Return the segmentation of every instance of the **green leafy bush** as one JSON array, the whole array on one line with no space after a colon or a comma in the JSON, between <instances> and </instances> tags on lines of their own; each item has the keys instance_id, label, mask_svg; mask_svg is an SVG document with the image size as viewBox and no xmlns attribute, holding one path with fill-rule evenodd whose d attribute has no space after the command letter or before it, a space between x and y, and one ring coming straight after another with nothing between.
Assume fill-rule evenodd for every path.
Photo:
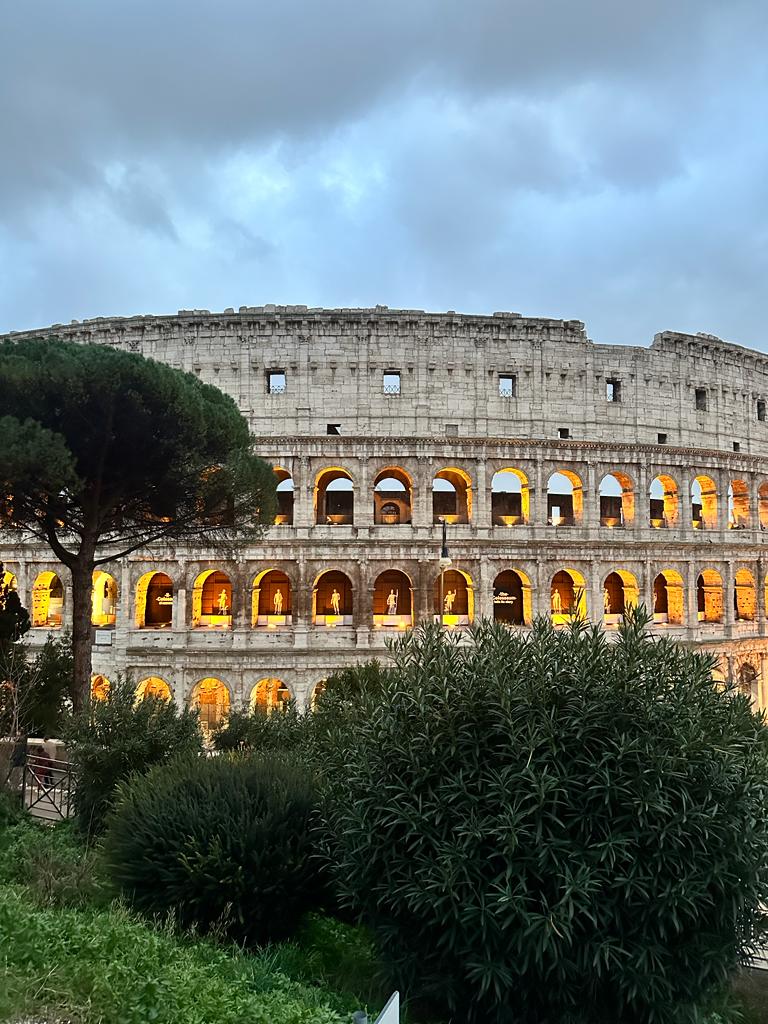
<instances>
[{"instance_id":1,"label":"green leafy bush","mask_svg":"<svg viewBox=\"0 0 768 1024\"><path fill-rule=\"evenodd\" d=\"M72 720L67 736L76 778L74 805L77 825L84 834L95 835L103 830L105 818L113 803L117 785L133 774L147 772L153 765L162 764L181 754L202 749L197 712L187 708L179 709L174 702L149 697L137 702L133 682L118 679L110 688L104 700L95 700L81 713Z\"/></svg>"},{"instance_id":2,"label":"green leafy bush","mask_svg":"<svg viewBox=\"0 0 768 1024\"><path fill-rule=\"evenodd\" d=\"M300 713L292 700L279 709L270 712L257 707L251 711L231 711L222 725L212 736L213 747L222 752L275 751L299 751L307 744L311 727L311 716Z\"/></svg>"},{"instance_id":3,"label":"green leafy bush","mask_svg":"<svg viewBox=\"0 0 768 1024\"><path fill-rule=\"evenodd\" d=\"M645 633L646 613L637 611L621 628L615 642L581 622L561 631L540 620L527 637L486 622L464 646L428 626L396 644L394 676L377 698L362 699L321 741L326 794L327 847L340 897L370 924L396 983L457 1020L573 1024L665 1024L699 1019L698 1006L725 983L753 938L759 902L768 898L768 729L743 696L719 691L711 682L712 660Z\"/></svg>"},{"instance_id":4,"label":"green leafy bush","mask_svg":"<svg viewBox=\"0 0 768 1024\"><path fill-rule=\"evenodd\" d=\"M0 881L8 883L17 882L26 886L35 902L48 907L81 907L106 903L110 897L97 852L88 848L79 840L70 824L45 825L30 818L25 818L6 830L0 841Z\"/></svg>"},{"instance_id":5,"label":"green leafy bush","mask_svg":"<svg viewBox=\"0 0 768 1024\"><path fill-rule=\"evenodd\" d=\"M204 933L213 930L241 942L258 943L290 936L304 912L317 906L322 894L322 881L310 831L316 807L315 785L304 768L276 755L185 759L155 770L125 786L105 837L105 855L110 875L133 906L146 915L173 915L182 927L194 927Z\"/></svg>"}]
</instances>

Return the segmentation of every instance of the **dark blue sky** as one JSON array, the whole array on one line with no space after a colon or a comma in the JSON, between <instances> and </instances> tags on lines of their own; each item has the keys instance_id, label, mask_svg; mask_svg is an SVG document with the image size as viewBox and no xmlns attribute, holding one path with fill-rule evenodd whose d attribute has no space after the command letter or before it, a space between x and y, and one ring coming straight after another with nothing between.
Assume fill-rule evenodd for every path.
<instances>
[{"instance_id":1,"label":"dark blue sky","mask_svg":"<svg viewBox=\"0 0 768 1024\"><path fill-rule=\"evenodd\" d=\"M598 342L645 344L661 329L703 331L768 351L764 289L768 273L768 7L764 0L549 0L187 0L181 3L38 0L6 5L0 19L3 53L0 69L0 332L86 317L276 303L334 306L376 305L471 312L503 311L581 319Z\"/></svg>"}]
</instances>

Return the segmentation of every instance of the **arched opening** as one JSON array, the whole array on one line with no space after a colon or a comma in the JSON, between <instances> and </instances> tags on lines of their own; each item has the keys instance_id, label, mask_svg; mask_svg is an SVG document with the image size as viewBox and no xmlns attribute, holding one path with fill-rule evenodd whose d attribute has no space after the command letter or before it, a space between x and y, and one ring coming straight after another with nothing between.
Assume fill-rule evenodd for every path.
<instances>
[{"instance_id":1,"label":"arched opening","mask_svg":"<svg viewBox=\"0 0 768 1024\"><path fill-rule=\"evenodd\" d=\"M651 483L649 494L649 520L651 528L669 528L677 526L679 517L679 496L676 482L669 475L659 475Z\"/></svg>"},{"instance_id":2,"label":"arched opening","mask_svg":"<svg viewBox=\"0 0 768 1024\"><path fill-rule=\"evenodd\" d=\"M474 617L474 597L472 580L469 574L457 569L448 569L443 573L442 594L442 607L441 603L441 580L439 574L435 579L433 593L434 620L450 628L472 624Z\"/></svg>"},{"instance_id":3,"label":"arched opening","mask_svg":"<svg viewBox=\"0 0 768 1024\"><path fill-rule=\"evenodd\" d=\"M737 677L737 684L739 691L749 698L756 708L759 704L759 688L758 681L759 679L757 670L750 663L745 663L740 666Z\"/></svg>"},{"instance_id":4,"label":"arched opening","mask_svg":"<svg viewBox=\"0 0 768 1024\"><path fill-rule=\"evenodd\" d=\"M232 584L227 574L218 570L207 570L200 574L195 581L192 594L192 628L227 629L232 628Z\"/></svg>"},{"instance_id":5,"label":"arched opening","mask_svg":"<svg viewBox=\"0 0 768 1024\"><path fill-rule=\"evenodd\" d=\"M705 569L697 576L697 613L698 621L705 622L722 623L724 611L723 600L723 585L721 576L715 569Z\"/></svg>"},{"instance_id":6,"label":"arched opening","mask_svg":"<svg viewBox=\"0 0 768 1024\"><path fill-rule=\"evenodd\" d=\"M532 618L532 590L529 577L523 571L510 569L500 572L494 580L493 599L493 620L509 625L530 625Z\"/></svg>"},{"instance_id":7,"label":"arched opening","mask_svg":"<svg viewBox=\"0 0 768 1024\"><path fill-rule=\"evenodd\" d=\"M715 483L712 479L704 475L699 475L693 481L691 487L691 521L694 529L715 529L717 525L717 495Z\"/></svg>"},{"instance_id":8,"label":"arched opening","mask_svg":"<svg viewBox=\"0 0 768 1024\"><path fill-rule=\"evenodd\" d=\"M746 482L741 480L733 480L729 485L727 497L728 505L728 529L745 529L749 527L750 521L749 492Z\"/></svg>"},{"instance_id":9,"label":"arched opening","mask_svg":"<svg viewBox=\"0 0 768 1024\"><path fill-rule=\"evenodd\" d=\"M337 570L329 570L320 574L315 581L312 598L313 608L313 624L334 627L341 625L353 625L353 586L347 575Z\"/></svg>"},{"instance_id":10,"label":"arched opening","mask_svg":"<svg viewBox=\"0 0 768 1024\"><path fill-rule=\"evenodd\" d=\"M580 479L574 472L564 470L553 473L549 478L547 486L547 521L549 525L560 526L573 526L581 523L583 512L583 487Z\"/></svg>"},{"instance_id":11,"label":"arched opening","mask_svg":"<svg viewBox=\"0 0 768 1024\"><path fill-rule=\"evenodd\" d=\"M758 492L758 509L759 521L761 530L768 529L768 482L760 485Z\"/></svg>"},{"instance_id":12,"label":"arched opening","mask_svg":"<svg viewBox=\"0 0 768 1024\"><path fill-rule=\"evenodd\" d=\"M251 689L249 705L251 712L260 711L269 714L276 710L282 710L291 699L291 694L289 689L280 679L271 677L262 679Z\"/></svg>"},{"instance_id":13,"label":"arched opening","mask_svg":"<svg viewBox=\"0 0 768 1024\"><path fill-rule=\"evenodd\" d=\"M315 522L319 525L351 525L354 521L354 492L352 478L347 471L337 467L333 467L324 470L317 476L314 494Z\"/></svg>"},{"instance_id":14,"label":"arched opening","mask_svg":"<svg viewBox=\"0 0 768 1024\"><path fill-rule=\"evenodd\" d=\"M98 627L105 627L114 626L116 619L116 609L118 592L116 580L109 574L96 569L93 573L92 596L92 625Z\"/></svg>"},{"instance_id":15,"label":"arched opening","mask_svg":"<svg viewBox=\"0 0 768 1024\"><path fill-rule=\"evenodd\" d=\"M167 701L172 700L172 694L170 686L162 678L153 676L147 678L140 682L136 690L136 696L137 700L142 700L146 698L153 698L158 700Z\"/></svg>"},{"instance_id":16,"label":"arched opening","mask_svg":"<svg viewBox=\"0 0 768 1024\"><path fill-rule=\"evenodd\" d=\"M630 572L621 569L612 571L605 579L603 586L603 623L611 625L617 625L627 611L637 605L639 597L639 590L636 577Z\"/></svg>"},{"instance_id":17,"label":"arched opening","mask_svg":"<svg viewBox=\"0 0 768 1024\"><path fill-rule=\"evenodd\" d=\"M32 594L32 627L59 628L62 623L64 591L61 581L57 574L51 571L45 571L38 575L33 585Z\"/></svg>"},{"instance_id":18,"label":"arched opening","mask_svg":"<svg viewBox=\"0 0 768 1024\"><path fill-rule=\"evenodd\" d=\"M742 568L735 573L734 580L734 596L733 594L735 619L741 621L754 621L757 616L756 584L753 574L747 569Z\"/></svg>"},{"instance_id":19,"label":"arched opening","mask_svg":"<svg viewBox=\"0 0 768 1024\"><path fill-rule=\"evenodd\" d=\"M391 467L379 472L374 479L374 523L378 525L391 525L410 524L412 516L412 484L409 475L403 470L397 467Z\"/></svg>"},{"instance_id":20,"label":"arched opening","mask_svg":"<svg viewBox=\"0 0 768 1024\"><path fill-rule=\"evenodd\" d=\"M292 624L292 587L288 577L283 571L268 569L257 575L254 580L252 594L252 625L273 628Z\"/></svg>"},{"instance_id":21,"label":"arched opening","mask_svg":"<svg viewBox=\"0 0 768 1024\"><path fill-rule=\"evenodd\" d=\"M309 698L309 704L310 710L314 712L316 710L318 701L325 691L326 687L326 679L321 679L316 683L311 692Z\"/></svg>"},{"instance_id":22,"label":"arched opening","mask_svg":"<svg viewBox=\"0 0 768 1024\"><path fill-rule=\"evenodd\" d=\"M553 624L560 624L569 621L574 618L586 618L586 586L584 576L578 571L574 569L565 569L557 572L552 579L550 591L550 605L551 617Z\"/></svg>"},{"instance_id":23,"label":"arched opening","mask_svg":"<svg viewBox=\"0 0 768 1024\"><path fill-rule=\"evenodd\" d=\"M632 481L627 475L619 472L613 472L603 477L599 489L600 511L600 525L612 528L620 528L633 523L634 519L634 494Z\"/></svg>"},{"instance_id":24,"label":"arched opening","mask_svg":"<svg viewBox=\"0 0 768 1024\"><path fill-rule=\"evenodd\" d=\"M664 570L655 577L653 584L653 618L655 623L666 623L679 626L684 620L684 596L682 576L676 570Z\"/></svg>"},{"instance_id":25,"label":"arched opening","mask_svg":"<svg viewBox=\"0 0 768 1024\"><path fill-rule=\"evenodd\" d=\"M446 468L437 473L433 480L432 489L433 523L444 521L450 524L465 524L470 522L472 510L472 496L471 479L467 473L457 468Z\"/></svg>"},{"instance_id":26,"label":"arched opening","mask_svg":"<svg viewBox=\"0 0 768 1024\"><path fill-rule=\"evenodd\" d=\"M373 622L375 627L405 629L413 625L413 588L410 578L402 571L395 569L387 569L376 578L373 593Z\"/></svg>"},{"instance_id":27,"label":"arched opening","mask_svg":"<svg viewBox=\"0 0 768 1024\"><path fill-rule=\"evenodd\" d=\"M2 579L1 584L3 592L6 593L12 590L17 590L17 578L15 574L8 570L4 570L2 574Z\"/></svg>"},{"instance_id":28,"label":"arched opening","mask_svg":"<svg viewBox=\"0 0 768 1024\"><path fill-rule=\"evenodd\" d=\"M277 503L277 511L275 517L275 525L293 525L294 497L294 483L290 473L279 467L275 467L274 471L278 481L276 489Z\"/></svg>"},{"instance_id":29,"label":"arched opening","mask_svg":"<svg viewBox=\"0 0 768 1024\"><path fill-rule=\"evenodd\" d=\"M527 477L520 469L506 468L494 473L491 484L492 521L494 525L509 526L528 524L530 516L530 491Z\"/></svg>"},{"instance_id":30,"label":"arched opening","mask_svg":"<svg viewBox=\"0 0 768 1024\"><path fill-rule=\"evenodd\" d=\"M136 589L136 599L135 620L137 628L147 628L152 629L171 628L172 622L174 593L173 582L167 574L159 571L144 573L138 581Z\"/></svg>"},{"instance_id":31,"label":"arched opening","mask_svg":"<svg viewBox=\"0 0 768 1024\"><path fill-rule=\"evenodd\" d=\"M101 701L106 700L111 687L111 683L105 676L97 674L92 676L91 685L91 699Z\"/></svg>"},{"instance_id":32,"label":"arched opening","mask_svg":"<svg viewBox=\"0 0 768 1024\"><path fill-rule=\"evenodd\" d=\"M191 706L198 709L201 729L205 738L209 739L212 733L224 723L228 714L231 703L230 689L220 680L209 676L197 683L192 692L190 699Z\"/></svg>"}]
</instances>

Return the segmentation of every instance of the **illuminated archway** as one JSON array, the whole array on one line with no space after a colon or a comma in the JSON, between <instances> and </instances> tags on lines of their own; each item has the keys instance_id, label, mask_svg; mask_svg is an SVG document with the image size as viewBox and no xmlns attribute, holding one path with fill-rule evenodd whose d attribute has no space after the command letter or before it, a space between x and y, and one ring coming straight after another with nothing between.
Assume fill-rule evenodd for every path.
<instances>
[{"instance_id":1,"label":"illuminated archway","mask_svg":"<svg viewBox=\"0 0 768 1024\"><path fill-rule=\"evenodd\" d=\"M291 694L289 689L280 679L271 677L262 679L251 689L249 704L251 712L258 710L269 714L276 710L282 709L291 699Z\"/></svg>"},{"instance_id":2,"label":"illuminated archway","mask_svg":"<svg viewBox=\"0 0 768 1024\"><path fill-rule=\"evenodd\" d=\"M573 526L581 523L583 515L583 487L582 482L578 475L568 470L559 470L550 476L547 485L547 523L556 526Z\"/></svg>"},{"instance_id":3,"label":"illuminated archway","mask_svg":"<svg viewBox=\"0 0 768 1024\"><path fill-rule=\"evenodd\" d=\"M510 569L500 572L495 578L493 588L493 620L509 625L530 625L532 618L532 590L529 577L523 571Z\"/></svg>"},{"instance_id":4,"label":"illuminated archway","mask_svg":"<svg viewBox=\"0 0 768 1024\"><path fill-rule=\"evenodd\" d=\"M92 677L91 684L91 700L105 701L111 688L111 683L105 676L97 674Z\"/></svg>"},{"instance_id":5,"label":"illuminated archway","mask_svg":"<svg viewBox=\"0 0 768 1024\"><path fill-rule=\"evenodd\" d=\"M151 629L170 628L172 624L174 593L173 582L167 574L159 571L151 571L141 576L136 587L135 623L137 628L147 628Z\"/></svg>"},{"instance_id":6,"label":"illuminated archway","mask_svg":"<svg viewBox=\"0 0 768 1024\"><path fill-rule=\"evenodd\" d=\"M374 523L378 525L391 525L410 524L412 515L412 482L410 476L399 467L390 467L379 472L374 479Z\"/></svg>"},{"instance_id":7,"label":"illuminated archway","mask_svg":"<svg viewBox=\"0 0 768 1024\"><path fill-rule=\"evenodd\" d=\"M98 627L108 627L114 625L116 621L116 611L118 592L117 584L113 576L101 570L95 570L93 574L92 601L92 625Z\"/></svg>"},{"instance_id":8,"label":"illuminated archway","mask_svg":"<svg viewBox=\"0 0 768 1024\"><path fill-rule=\"evenodd\" d=\"M232 628L232 605L233 591L229 576L222 571L213 569L204 571L196 579L192 594L192 628L227 629Z\"/></svg>"},{"instance_id":9,"label":"illuminated archway","mask_svg":"<svg viewBox=\"0 0 768 1024\"><path fill-rule=\"evenodd\" d=\"M629 476L619 471L613 471L601 479L599 490L600 512L600 525L612 528L619 528L634 523L635 505L633 483Z\"/></svg>"},{"instance_id":10,"label":"illuminated archway","mask_svg":"<svg viewBox=\"0 0 768 1024\"><path fill-rule=\"evenodd\" d=\"M136 696L137 700L142 700L146 698L154 698L158 700L167 701L172 699L172 694L170 686L162 678L153 676L147 678L140 682L136 690Z\"/></svg>"},{"instance_id":11,"label":"illuminated archway","mask_svg":"<svg viewBox=\"0 0 768 1024\"><path fill-rule=\"evenodd\" d=\"M286 470L279 467L274 467L274 471L278 481L276 489L277 501L277 510L274 521L275 525L293 525L294 499L294 483L290 473Z\"/></svg>"},{"instance_id":12,"label":"illuminated archway","mask_svg":"<svg viewBox=\"0 0 768 1024\"><path fill-rule=\"evenodd\" d=\"M759 703L759 678L757 670L750 663L744 663L739 668L736 682L740 692L747 696L756 708Z\"/></svg>"},{"instance_id":13,"label":"illuminated archway","mask_svg":"<svg viewBox=\"0 0 768 1024\"><path fill-rule=\"evenodd\" d=\"M715 482L706 475L697 475L691 485L691 522L694 529L715 529L717 525L717 494Z\"/></svg>"},{"instance_id":14,"label":"illuminated archway","mask_svg":"<svg viewBox=\"0 0 768 1024\"><path fill-rule=\"evenodd\" d=\"M198 682L192 691L190 698L190 705L199 710L201 728L205 737L209 738L212 733L224 723L229 712L231 701L230 691L226 684L214 677L209 677Z\"/></svg>"},{"instance_id":15,"label":"illuminated archway","mask_svg":"<svg viewBox=\"0 0 768 1024\"><path fill-rule=\"evenodd\" d=\"M673 625L681 625L684 620L684 593L682 576L675 570L668 569L661 572L655 577L653 584L653 617L655 624L667 623Z\"/></svg>"},{"instance_id":16,"label":"illuminated archway","mask_svg":"<svg viewBox=\"0 0 768 1024\"><path fill-rule=\"evenodd\" d=\"M330 467L321 471L317 476L314 491L315 522L319 525L351 525L354 521L354 490L351 474L340 467Z\"/></svg>"},{"instance_id":17,"label":"illuminated archway","mask_svg":"<svg viewBox=\"0 0 768 1024\"><path fill-rule=\"evenodd\" d=\"M313 588L312 601L312 620L314 624L335 627L341 625L351 625L353 621L353 588L349 576L338 570L327 570L318 575Z\"/></svg>"},{"instance_id":18,"label":"illuminated archway","mask_svg":"<svg viewBox=\"0 0 768 1024\"><path fill-rule=\"evenodd\" d=\"M18 584L16 575L12 572L8 570L4 570L2 574L2 578L0 585L5 593L17 589Z\"/></svg>"},{"instance_id":19,"label":"illuminated archway","mask_svg":"<svg viewBox=\"0 0 768 1024\"><path fill-rule=\"evenodd\" d=\"M631 572L618 568L607 575L603 584L603 621L607 624L617 624L626 612L637 605L639 597L639 589L636 577Z\"/></svg>"},{"instance_id":20,"label":"illuminated archway","mask_svg":"<svg viewBox=\"0 0 768 1024\"><path fill-rule=\"evenodd\" d=\"M705 569L697 576L697 613L698 621L719 623L723 621L724 610L723 597L723 584L721 574L713 569Z\"/></svg>"},{"instance_id":21,"label":"illuminated archway","mask_svg":"<svg viewBox=\"0 0 768 1024\"><path fill-rule=\"evenodd\" d=\"M651 482L649 493L649 518L650 526L654 528L670 528L678 525L679 517L679 496L677 484L672 477L664 474L658 476Z\"/></svg>"},{"instance_id":22,"label":"illuminated archway","mask_svg":"<svg viewBox=\"0 0 768 1024\"><path fill-rule=\"evenodd\" d=\"M439 471L433 478L432 491L433 522L437 523L443 520L450 524L465 524L471 522L472 510L472 494L471 477L462 469L451 467Z\"/></svg>"},{"instance_id":23,"label":"illuminated archway","mask_svg":"<svg viewBox=\"0 0 768 1024\"><path fill-rule=\"evenodd\" d=\"M253 583L252 596L252 625L273 628L292 624L292 588L288 576L280 570L268 569L257 575Z\"/></svg>"},{"instance_id":24,"label":"illuminated archway","mask_svg":"<svg viewBox=\"0 0 768 1024\"><path fill-rule=\"evenodd\" d=\"M64 591L61 581L57 574L51 571L45 571L38 575L33 585L32 594L32 627L59 628L62 623Z\"/></svg>"},{"instance_id":25,"label":"illuminated archway","mask_svg":"<svg viewBox=\"0 0 768 1024\"><path fill-rule=\"evenodd\" d=\"M529 523L530 513L530 491L527 476L520 470L512 467L500 470L492 476L491 487L492 523L496 525L507 526L523 525Z\"/></svg>"},{"instance_id":26,"label":"illuminated archway","mask_svg":"<svg viewBox=\"0 0 768 1024\"><path fill-rule=\"evenodd\" d=\"M445 571L444 576L442 594L443 599L442 610L440 602L441 589L440 574L435 578L433 593L434 620L441 623L450 628L472 624L474 617L474 594L471 576L462 570L452 568Z\"/></svg>"},{"instance_id":27,"label":"illuminated archway","mask_svg":"<svg viewBox=\"0 0 768 1024\"><path fill-rule=\"evenodd\" d=\"M728 529L745 529L749 527L750 521L749 491L746 482L742 480L732 480L728 488L727 498L728 506Z\"/></svg>"},{"instance_id":28,"label":"illuminated archway","mask_svg":"<svg viewBox=\"0 0 768 1024\"><path fill-rule=\"evenodd\" d=\"M550 589L550 611L553 624L559 624L570 621L574 618L586 618L586 583L582 573L574 569L565 569L559 571L553 576Z\"/></svg>"},{"instance_id":29,"label":"illuminated archway","mask_svg":"<svg viewBox=\"0 0 768 1024\"><path fill-rule=\"evenodd\" d=\"M316 683L311 692L309 698L309 704L310 710L314 712L316 710L318 701L325 691L326 687L326 679L321 679Z\"/></svg>"},{"instance_id":30,"label":"illuminated archway","mask_svg":"<svg viewBox=\"0 0 768 1024\"><path fill-rule=\"evenodd\" d=\"M742 621L754 621L757 616L757 609L756 586L753 574L747 569L742 568L735 573L734 578L734 596L733 594L735 619Z\"/></svg>"},{"instance_id":31,"label":"illuminated archway","mask_svg":"<svg viewBox=\"0 0 768 1024\"><path fill-rule=\"evenodd\" d=\"M389 569L377 575L373 591L373 622L375 627L383 628L405 629L413 625L413 587L409 576L401 570Z\"/></svg>"},{"instance_id":32,"label":"illuminated archway","mask_svg":"<svg viewBox=\"0 0 768 1024\"><path fill-rule=\"evenodd\" d=\"M758 506L759 522L761 530L768 529L768 482L759 485L758 494Z\"/></svg>"}]
</instances>

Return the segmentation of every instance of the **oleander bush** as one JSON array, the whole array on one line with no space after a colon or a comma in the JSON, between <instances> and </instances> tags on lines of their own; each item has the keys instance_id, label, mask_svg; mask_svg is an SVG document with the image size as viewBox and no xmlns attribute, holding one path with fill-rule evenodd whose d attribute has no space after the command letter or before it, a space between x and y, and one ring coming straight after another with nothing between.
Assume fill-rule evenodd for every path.
<instances>
[{"instance_id":1,"label":"oleander bush","mask_svg":"<svg viewBox=\"0 0 768 1024\"><path fill-rule=\"evenodd\" d=\"M307 744L312 724L309 716L298 711L295 702L291 701L282 707L271 711L257 707L249 711L233 710L212 737L213 749L225 752L243 752L300 751Z\"/></svg>"},{"instance_id":2,"label":"oleander bush","mask_svg":"<svg viewBox=\"0 0 768 1024\"><path fill-rule=\"evenodd\" d=\"M326 851L340 899L369 925L394 983L423 1000L431 1011L459 1021L535 1024L677 1024L701 1019L701 1007L724 985L755 937L759 904L768 898L768 728L744 696L712 685L712 659L646 633L648 616L641 610L630 614L614 638L579 621L564 630L540 620L526 636L487 622L478 627L467 645L427 625L394 646L395 671L376 696L360 698L318 741L322 764Z\"/></svg>"},{"instance_id":3,"label":"oleander bush","mask_svg":"<svg viewBox=\"0 0 768 1024\"><path fill-rule=\"evenodd\" d=\"M314 781L304 767L282 754L183 759L157 768L123 786L103 844L108 872L129 903L146 916L173 917L181 927L216 933L245 944L263 943L292 936L303 913L320 905L324 890L320 859L314 856L316 843L310 832L315 818L317 799Z\"/></svg>"}]
</instances>

